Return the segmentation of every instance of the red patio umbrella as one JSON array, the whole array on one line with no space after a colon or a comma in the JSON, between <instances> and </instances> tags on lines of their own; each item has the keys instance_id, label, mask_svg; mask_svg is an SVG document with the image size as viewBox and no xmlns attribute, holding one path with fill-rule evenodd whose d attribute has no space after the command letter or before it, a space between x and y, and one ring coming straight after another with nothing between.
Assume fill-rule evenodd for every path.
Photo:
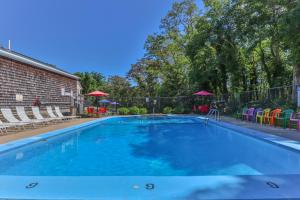
<instances>
[{"instance_id":1,"label":"red patio umbrella","mask_svg":"<svg viewBox=\"0 0 300 200\"><path fill-rule=\"evenodd\" d=\"M194 95L203 96L214 96L212 95L214 94L207 91L204 90L196 92L195 91Z\"/></svg>"},{"instance_id":2,"label":"red patio umbrella","mask_svg":"<svg viewBox=\"0 0 300 200\"><path fill-rule=\"evenodd\" d=\"M110 95L106 93L101 91L96 91L92 92L86 95L89 96L99 97L103 96L107 96Z\"/></svg>"},{"instance_id":3,"label":"red patio umbrella","mask_svg":"<svg viewBox=\"0 0 300 200\"><path fill-rule=\"evenodd\" d=\"M88 96L92 96L96 97L97 105L97 112L98 110L98 98L103 96L107 96L110 94L100 91L96 91L92 92L86 95Z\"/></svg>"},{"instance_id":4,"label":"red patio umbrella","mask_svg":"<svg viewBox=\"0 0 300 200\"><path fill-rule=\"evenodd\" d=\"M207 91L204 90L196 92L192 95L203 96L201 97L206 96L214 96L212 95L214 94ZM197 108L201 111L200 112L204 113L208 111L208 106L204 105L202 105ZM196 108L194 104L193 110L196 110ZM202 101L203 103L203 98Z\"/></svg>"}]
</instances>

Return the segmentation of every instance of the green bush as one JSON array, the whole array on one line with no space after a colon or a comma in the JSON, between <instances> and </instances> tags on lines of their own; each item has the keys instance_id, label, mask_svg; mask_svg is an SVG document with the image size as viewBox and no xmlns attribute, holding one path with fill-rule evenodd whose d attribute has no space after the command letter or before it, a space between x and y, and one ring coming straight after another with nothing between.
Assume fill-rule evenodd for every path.
<instances>
[{"instance_id":1,"label":"green bush","mask_svg":"<svg viewBox=\"0 0 300 200\"><path fill-rule=\"evenodd\" d=\"M129 109L124 107L122 107L118 109L118 113L121 115L128 115L129 113Z\"/></svg>"},{"instance_id":2,"label":"green bush","mask_svg":"<svg viewBox=\"0 0 300 200\"><path fill-rule=\"evenodd\" d=\"M148 112L146 108L139 108L139 114L144 115L142 114L147 114L147 112Z\"/></svg>"},{"instance_id":3,"label":"green bush","mask_svg":"<svg viewBox=\"0 0 300 200\"><path fill-rule=\"evenodd\" d=\"M174 110L170 107L167 107L163 108L163 113L166 114L171 114L173 111Z\"/></svg>"},{"instance_id":4,"label":"green bush","mask_svg":"<svg viewBox=\"0 0 300 200\"><path fill-rule=\"evenodd\" d=\"M175 114L183 114L184 112L185 111L183 106L176 106L173 111Z\"/></svg>"},{"instance_id":5,"label":"green bush","mask_svg":"<svg viewBox=\"0 0 300 200\"><path fill-rule=\"evenodd\" d=\"M138 115L139 113L139 108L136 106L132 106L134 107L130 107L129 110L129 114L134 115Z\"/></svg>"}]
</instances>

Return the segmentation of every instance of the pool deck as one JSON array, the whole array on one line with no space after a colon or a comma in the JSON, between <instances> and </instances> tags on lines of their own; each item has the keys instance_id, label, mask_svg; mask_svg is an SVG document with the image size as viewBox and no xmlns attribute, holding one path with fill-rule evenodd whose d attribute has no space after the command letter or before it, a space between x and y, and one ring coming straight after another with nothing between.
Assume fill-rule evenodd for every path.
<instances>
[{"instance_id":1,"label":"pool deck","mask_svg":"<svg viewBox=\"0 0 300 200\"><path fill-rule=\"evenodd\" d=\"M78 118L80 119L72 120L56 124L52 124L48 126L38 128L34 129L30 129L23 131L9 134L0 136L0 144L8 143L9 142L20 139L26 138L48 132L69 127L87 122L94 120L96 119L94 118Z\"/></svg>"},{"instance_id":2,"label":"pool deck","mask_svg":"<svg viewBox=\"0 0 300 200\"><path fill-rule=\"evenodd\" d=\"M274 135L278 136L292 140L296 141L300 141L300 132L294 129L288 129L290 128L285 129L278 127L271 126L267 125L261 125L257 123L254 123L236 119L232 117L225 116L221 116L221 121L232 124L242 127L252 129L258 131L264 132L265 133Z\"/></svg>"}]
</instances>

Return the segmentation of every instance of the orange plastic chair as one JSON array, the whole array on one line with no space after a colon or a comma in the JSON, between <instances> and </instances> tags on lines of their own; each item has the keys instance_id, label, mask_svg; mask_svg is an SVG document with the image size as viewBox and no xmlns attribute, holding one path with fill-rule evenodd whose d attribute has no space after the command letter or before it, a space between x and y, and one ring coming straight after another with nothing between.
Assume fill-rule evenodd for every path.
<instances>
[{"instance_id":1,"label":"orange plastic chair","mask_svg":"<svg viewBox=\"0 0 300 200\"><path fill-rule=\"evenodd\" d=\"M101 108L99 109L101 110L99 110L101 114L105 114L107 112L107 108L103 107Z\"/></svg>"},{"instance_id":2,"label":"orange plastic chair","mask_svg":"<svg viewBox=\"0 0 300 200\"><path fill-rule=\"evenodd\" d=\"M99 107L101 108L98 108L98 110L96 114L99 114L97 115L101 114L105 114L107 112L107 108L103 107Z\"/></svg>"},{"instance_id":3,"label":"orange plastic chair","mask_svg":"<svg viewBox=\"0 0 300 200\"><path fill-rule=\"evenodd\" d=\"M275 123L276 117L280 117L280 115L282 111L280 108L278 108L272 111L271 112L269 117L268 118L268 123L271 125L275 125Z\"/></svg>"}]
</instances>

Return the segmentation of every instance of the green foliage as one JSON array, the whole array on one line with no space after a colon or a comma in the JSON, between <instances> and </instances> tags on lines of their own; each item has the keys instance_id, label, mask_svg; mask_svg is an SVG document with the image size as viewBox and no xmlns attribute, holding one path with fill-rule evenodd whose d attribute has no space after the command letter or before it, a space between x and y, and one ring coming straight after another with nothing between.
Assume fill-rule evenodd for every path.
<instances>
[{"instance_id":1,"label":"green foliage","mask_svg":"<svg viewBox=\"0 0 300 200\"><path fill-rule=\"evenodd\" d=\"M110 97L112 97L115 99L119 99L119 100L127 96L131 96L133 91L132 90L130 82L126 78L118 76L110 76L107 80L105 91L108 93L109 93ZM126 96L124 95L125 93L126 95Z\"/></svg>"},{"instance_id":2,"label":"green foliage","mask_svg":"<svg viewBox=\"0 0 300 200\"><path fill-rule=\"evenodd\" d=\"M183 114L185 111L184 107L182 105L178 105L174 108L173 113L178 114Z\"/></svg>"},{"instance_id":3,"label":"green foliage","mask_svg":"<svg viewBox=\"0 0 300 200\"><path fill-rule=\"evenodd\" d=\"M79 77L82 88L82 94L86 94L93 91L98 90L104 90L106 85L105 78L101 73L97 72L78 72L74 74Z\"/></svg>"},{"instance_id":4,"label":"green foliage","mask_svg":"<svg viewBox=\"0 0 300 200\"><path fill-rule=\"evenodd\" d=\"M128 115L129 113L129 109L124 107L122 107L118 109L118 113L121 115Z\"/></svg>"},{"instance_id":5,"label":"green foliage","mask_svg":"<svg viewBox=\"0 0 300 200\"><path fill-rule=\"evenodd\" d=\"M134 115L138 115L140 111L138 107L136 106L132 106L134 107L130 107L129 110L129 114Z\"/></svg>"},{"instance_id":6,"label":"green foliage","mask_svg":"<svg viewBox=\"0 0 300 200\"><path fill-rule=\"evenodd\" d=\"M133 64L131 69L128 73L127 77L131 80L135 81L138 85L139 94L142 96L156 96L158 89L159 85L158 82L159 76L158 76L160 65L159 61L144 58L140 60L135 64Z\"/></svg>"},{"instance_id":7,"label":"green foliage","mask_svg":"<svg viewBox=\"0 0 300 200\"><path fill-rule=\"evenodd\" d=\"M119 114L122 115L128 115L128 114L132 115L136 115L140 114L143 115L148 113L146 112L148 112L146 108L139 108L136 106L134 106L129 108L123 107L118 109Z\"/></svg>"},{"instance_id":8,"label":"green foliage","mask_svg":"<svg viewBox=\"0 0 300 200\"><path fill-rule=\"evenodd\" d=\"M185 96L199 90L209 90L227 101L231 93L238 94L242 92L256 90L261 91L268 88L284 85L291 85L294 76L294 83L300 84L300 80L296 80L300 75L300 0L271 0L267 1L255 0L205 0L203 10L199 11L194 0L181 0L175 2L161 22L159 31L148 36L145 42L145 55L132 65L126 78L116 76L110 77L106 80L100 73L76 73L81 79L84 94L97 89L110 93L110 98L127 103L134 98L166 96ZM183 113L185 109L178 105L173 111L177 113ZM137 100L137 104L125 104L129 106L134 105L143 106L144 100ZM172 106L177 104L167 104Z\"/></svg>"},{"instance_id":9,"label":"green foliage","mask_svg":"<svg viewBox=\"0 0 300 200\"><path fill-rule=\"evenodd\" d=\"M164 108L163 109L163 114L171 114L173 111L174 110L170 107L166 107Z\"/></svg>"},{"instance_id":10,"label":"green foliage","mask_svg":"<svg viewBox=\"0 0 300 200\"><path fill-rule=\"evenodd\" d=\"M149 113L148 112L146 108L139 108L139 114L142 115Z\"/></svg>"}]
</instances>

